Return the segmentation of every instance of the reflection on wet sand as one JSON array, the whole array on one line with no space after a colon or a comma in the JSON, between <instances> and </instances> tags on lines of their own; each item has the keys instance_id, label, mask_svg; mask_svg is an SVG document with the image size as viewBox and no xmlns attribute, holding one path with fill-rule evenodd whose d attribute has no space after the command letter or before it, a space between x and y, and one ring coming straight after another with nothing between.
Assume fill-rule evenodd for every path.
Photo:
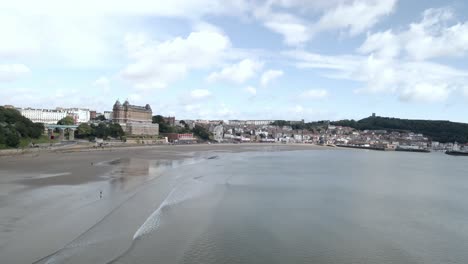
<instances>
[{"instance_id":1,"label":"reflection on wet sand","mask_svg":"<svg viewBox=\"0 0 468 264\"><path fill-rule=\"evenodd\" d=\"M131 237L142 223L170 194L173 187L181 176L188 175L189 168L184 166L203 161L207 158L199 157L176 161L154 161L139 159L121 159L108 162L117 166L112 173L113 177L108 183L109 189L103 193L111 193L111 201L121 200L114 204L110 212L88 230L56 252L34 263L70 263L92 263L96 262L106 263L118 254L120 254L130 247L132 243ZM177 167L179 170L169 170ZM189 190L183 193L190 193ZM112 242L112 247L108 246Z\"/></svg>"},{"instance_id":2,"label":"reflection on wet sand","mask_svg":"<svg viewBox=\"0 0 468 264\"><path fill-rule=\"evenodd\" d=\"M154 179L161 176L167 169L175 168L184 164L188 164L193 163L197 160L201 161L203 159L196 159L192 158L185 160L152 160L144 159L127 158L111 161L110 164L117 166L110 173L108 176L102 176L105 178L110 178L109 184L111 191L127 191L139 186L143 183Z\"/></svg>"}]
</instances>

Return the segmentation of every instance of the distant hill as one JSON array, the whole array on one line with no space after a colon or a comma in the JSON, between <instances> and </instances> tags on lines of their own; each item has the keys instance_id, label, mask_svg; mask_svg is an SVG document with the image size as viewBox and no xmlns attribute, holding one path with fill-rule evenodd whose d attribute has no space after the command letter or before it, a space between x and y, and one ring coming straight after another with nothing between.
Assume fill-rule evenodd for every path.
<instances>
[{"instance_id":1,"label":"distant hill","mask_svg":"<svg viewBox=\"0 0 468 264\"><path fill-rule=\"evenodd\" d=\"M370 117L362 119L358 121L352 120L344 120L332 122L333 125L346 126L361 130L387 130L404 132L405 131L409 131L417 133L421 133L428 137L434 141L438 141L444 143L451 142L468 143L468 124L446 121L420 120L414 120L394 118L375 116L377 117Z\"/></svg>"}]
</instances>

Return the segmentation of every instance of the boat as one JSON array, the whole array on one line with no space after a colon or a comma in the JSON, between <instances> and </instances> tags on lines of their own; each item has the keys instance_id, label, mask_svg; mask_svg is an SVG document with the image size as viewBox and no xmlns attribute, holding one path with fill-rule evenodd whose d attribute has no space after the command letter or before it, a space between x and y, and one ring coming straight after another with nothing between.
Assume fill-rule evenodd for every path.
<instances>
[{"instance_id":1,"label":"boat","mask_svg":"<svg viewBox=\"0 0 468 264\"><path fill-rule=\"evenodd\" d=\"M468 156L468 152L466 151L446 151L445 154L456 156Z\"/></svg>"}]
</instances>

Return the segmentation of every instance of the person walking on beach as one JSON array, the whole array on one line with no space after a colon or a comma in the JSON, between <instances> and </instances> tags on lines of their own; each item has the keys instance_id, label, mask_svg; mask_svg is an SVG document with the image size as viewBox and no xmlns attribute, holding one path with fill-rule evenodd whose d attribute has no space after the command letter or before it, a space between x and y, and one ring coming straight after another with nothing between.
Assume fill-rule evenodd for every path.
<instances>
[{"instance_id":1,"label":"person walking on beach","mask_svg":"<svg viewBox=\"0 0 468 264\"><path fill-rule=\"evenodd\" d=\"M102 190L100 190L100 199L102 199L102 194L103 194Z\"/></svg>"}]
</instances>

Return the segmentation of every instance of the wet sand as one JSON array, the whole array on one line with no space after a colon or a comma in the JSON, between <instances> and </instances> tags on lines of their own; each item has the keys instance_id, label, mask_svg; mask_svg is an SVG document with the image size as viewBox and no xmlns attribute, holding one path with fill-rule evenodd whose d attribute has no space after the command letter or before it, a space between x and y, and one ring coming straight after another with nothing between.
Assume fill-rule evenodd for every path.
<instances>
[{"instance_id":1,"label":"wet sand","mask_svg":"<svg viewBox=\"0 0 468 264\"><path fill-rule=\"evenodd\" d=\"M11 156L0 157L0 255L3 263L33 263L53 254L78 238L110 214L114 213L121 216L111 218L107 231L101 229L102 234L111 233L118 229L122 237L131 237L134 225L138 226L159 204L153 204L148 208L138 208L138 202L146 197L138 197L130 201L130 197L135 197L147 184L154 184L159 192L152 193L152 201L163 201L167 191L168 179L163 177L174 171L184 171L180 167L187 163L196 162L214 158L223 153L231 153L255 151L285 151L315 149L325 149L325 147L311 145L255 144L209 144L204 145L186 145L97 149L66 149ZM125 247L125 241L120 245L115 240L115 250ZM137 209L129 216L130 208Z\"/></svg>"}]
</instances>

